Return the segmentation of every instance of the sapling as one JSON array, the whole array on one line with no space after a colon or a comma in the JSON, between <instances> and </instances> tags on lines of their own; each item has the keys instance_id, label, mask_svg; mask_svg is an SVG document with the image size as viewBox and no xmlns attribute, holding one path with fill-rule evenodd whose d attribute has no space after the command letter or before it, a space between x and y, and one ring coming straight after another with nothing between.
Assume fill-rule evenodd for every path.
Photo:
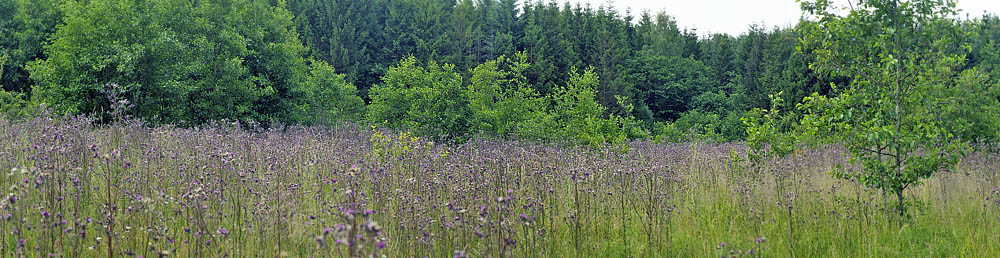
<instances>
[{"instance_id":1,"label":"sapling","mask_svg":"<svg viewBox=\"0 0 1000 258\"><path fill-rule=\"evenodd\" d=\"M941 94L951 88L958 87L956 69L965 65L965 57L954 49L964 33L952 17L956 14L955 1L916 0L912 1L886 0L861 1L844 17L829 2L821 0L801 4L807 16L816 20L804 23L801 49L817 56L810 67L820 72L850 78L852 82L842 87L833 84L834 92L828 96L816 94L805 98L799 108L805 115L801 121L805 134L814 137L831 137L845 146L850 154L850 163L861 168L857 170L836 169L833 174L840 179L855 179L861 184L895 197L894 214L902 221L907 215L905 191L940 171L950 169L966 151L966 144L952 134L953 126L943 110L950 110L962 96Z\"/></svg>"},{"instance_id":2,"label":"sapling","mask_svg":"<svg viewBox=\"0 0 1000 258\"><path fill-rule=\"evenodd\" d=\"M747 157L753 174L759 176L768 162L774 159L783 158L793 153L796 141L794 136L779 129L778 123L781 119L780 109L783 103L780 92L775 95L769 95L771 102L771 107L766 110L758 108L751 110L741 119L747 127L747 142L749 149ZM794 193L790 193L784 198L780 198L785 192L782 172L777 172L774 177L776 193L786 209L788 217L789 250L790 256L794 257L794 234L793 199Z\"/></svg>"}]
</instances>

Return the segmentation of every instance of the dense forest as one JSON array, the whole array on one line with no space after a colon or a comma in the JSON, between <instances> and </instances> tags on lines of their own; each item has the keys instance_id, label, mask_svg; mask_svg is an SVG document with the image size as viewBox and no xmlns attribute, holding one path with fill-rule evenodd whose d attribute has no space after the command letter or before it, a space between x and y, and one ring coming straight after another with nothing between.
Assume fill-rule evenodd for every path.
<instances>
[{"instance_id":1,"label":"dense forest","mask_svg":"<svg viewBox=\"0 0 1000 258\"><path fill-rule=\"evenodd\" d=\"M105 121L117 114L156 124L196 125L223 119L245 123L330 124L340 121L366 121L392 128L409 128L431 137L462 141L474 135L517 136L546 140L571 139L592 143L649 137L670 141L693 140L732 141L746 138L744 116L750 109L770 107L770 95L779 93L791 106L814 93L828 96L833 88L851 84L850 76L815 69L817 46L804 43L803 34L818 22L804 18L794 28L751 25L741 35L701 34L694 28L680 28L675 20L663 12L617 10L613 8L554 2L503 0L381 0L359 1L327 0L236 0L214 1L170 0L138 1L92 0L0 0L0 111L9 117L27 116L43 104L61 113L94 115ZM961 136L973 141L997 138L997 110L1000 57L1000 18L986 13L981 17L954 20L947 29L956 41L946 50L964 59L948 69L968 71L971 88L949 91L967 105L958 108L968 125ZM777 126L787 129L802 115L786 116Z\"/></svg>"}]
</instances>

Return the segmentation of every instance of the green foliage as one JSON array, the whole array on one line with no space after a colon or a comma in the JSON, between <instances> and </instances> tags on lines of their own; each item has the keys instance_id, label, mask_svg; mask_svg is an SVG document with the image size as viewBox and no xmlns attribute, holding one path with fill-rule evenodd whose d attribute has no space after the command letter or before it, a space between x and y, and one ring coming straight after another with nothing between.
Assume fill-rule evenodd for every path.
<instances>
[{"instance_id":1,"label":"green foliage","mask_svg":"<svg viewBox=\"0 0 1000 258\"><path fill-rule=\"evenodd\" d=\"M685 113L673 123L686 133L689 140L696 141L701 141L722 142L722 137L717 132L716 128L720 122L720 118L718 114L705 113L700 111L694 110Z\"/></svg>"},{"instance_id":2,"label":"green foliage","mask_svg":"<svg viewBox=\"0 0 1000 258\"><path fill-rule=\"evenodd\" d=\"M689 58L661 56L648 51L643 51L639 60L638 70L645 72L634 75L633 81L637 83L638 96L653 112L653 118L658 121L665 121L678 119L682 114L692 108L717 104L713 103L700 102L695 105L691 104L693 98L707 92L714 92L713 83L709 68L705 66L699 61Z\"/></svg>"},{"instance_id":3,"label":"green foliage","mask_svg":"<svg viewBox=\"0 0 1000 258\"><path fill-rule=\"evenodd\" d=\"M27 102L22 94L17 92L10 92L3 89L3 85L0 83L0 118L11 119L16 119L28 116L27 107ZM8 59L8 55L0 55L0 78L3 77L5 65Z\"/></svg>"},{"instance_id":4,"label":"green foliage","mask_svg":"<svg viewBox=\"0 0 1000 258\"><path fill-rule=\"evenodd\" d=\"M857 180L864 185L895 195L898 201L895 211L905 215L904 191L941 170L951 168L965 152L965 144L954 134L951 119L944 110L954 109L953 98L940 90L963 86L955 80L954 71L965 62L963 55L954 53L952 47L960 34L954 21L949 18L954 14L954 2L948 1L864 1L859 8L842 17L835 14L826 0L803 4L803 8L820 20L807 26L803 42L814 49L818 59L810 65L819 71L852 77L851 84L837 92L837 96L827 97L816 94L806 98L800 109L808 112L801 121L809 136L833 135L847 147L851 154L850 163L860 166L860 170L835 170L836 177Z\"/></svg>"},{"instance_id":5,"label":"green foliage","mask_svg":"<svg viewBox=\"0 0 1000 258\"><path fill-rule=\"evenodd\" d=\"M586 70L581 74L574 68L570 70L569 81L562 87L556 88L552 98L554 102L553 110L556 114L558 123L562 125L568 136L586 136L594 130L598 129L596 125L597 121L606 109L594 100L596 94L595 89L598 83L597 76L591 68Z\"/></svg>"},{"instance_id":6,"label":"green foliage","mask_svg":"<svg viewBox=\"0 0 1000 258\"><path fill-rule=\"evenodd\" d=\"M781 108L783 104L783 99L779 96L783 93L780 92L776 95L771 95L771 106L768 110L757 108L750 111L741 119L746 127L747 143L750 148L748 155L748 160L754 164L760 164L769 159L776 158L783 158L792 153L795 147L795 139L792 135L779 129L778 124L781 119Z\"/></svg>"},{"instance_id":7,"label":"green foliage","mask_svg":"<svg viewBox=\"0 0 1000 258\"><path fill-rule=\"evenodd\" d=\"M5 0L0 2L0 36L0 55L8 55L7 72L0 77L0 84L13 91L26 92L30 90L29 76L26 65L36 59L45 57L43 47L50 36L56 29L57 24L61 23L63 14L59 7L65 0Z\"/></svg>"},{"instance_id":8,"label":"green foliage","mask_svg":"<svg viewBox=\"0 0 1000 258\"><path fill-rule=\"evenodd\" d=\"M175 0L127 2L104 0L73 2L61 4L65 24L58 27L45 51L47 59L29 65L31 77L37 84L33 89L32 98L55 106L57 111L69 113L100 113L110 105L100 93L106 83L119 83L127 88L126 97L135 104L133 116L153 122L195 124L217 119L250 120L261 122L291 122L296 97L293 88L304 81L306 67L301 55L304 49L298 39L289 14L283 7L256 0L237 0L230 2L195 2Z\"/></svg>"},{"instance_id":9,"label":"green foliage","mask_svg":"<svg viewBox=\"0 0 1000 258\"><path fill-rule=\"evenodd\" d=\"M6 91L0 88L0 118L15 120L27 117L31 114L29 111L29 105L22 93Z\"/></svg>"},{"instance_id":10,"label":"green foliage","mask_svg":"<svg viewBox=\"0 0 1000 258\"><path fill-rule=\"evenodd\" d=\"M412 155L415 149L419 148L418 144L420 139L417 137L413 136L411 132L403 132L396 135L392 135L382 131L379 131L377 127L372 126L373 131L369 141L371 145L371 151L366 154L366 158L372 159L371 162L389 162L395 160L401 160L407 156Z\"/></svg>"},{"instance_id":11,"label":"green foliage","mask_svg":"<svg viewBox=\"0 0 1000 258\"><path fill-rule=\"evenodd\" d=\"M372 88L366 120L391 128L408 128L437 139L463 141L477 133L500 137L515 136L547 142L567 142L592 146L597 146L605 143L622 144L629 139L646 137L646 133L631 116L605 115L606 108L596 101L596 90L599 80L592 68L578 74L575 69L570 74L570 80L565 86L556 88L551 96L540 96L526 83L523 73L529 66L525 55L519 54L514 58L502 57L482 64L469 71L468 84L463 86L463 77L450 65L440 65L432 61L422 67L414 57L404 59L383 77L383 83ZM630 114L633 107L627 99L619 97L619 105Z\"/></svg>"},{"instance_id":12,"label":"green foliage","mask_svg":"<svg viewBox=\"0 0 1000 258\"><path fill-rule=\"evenodd\" d=\"M666 142L675 143L680 142L685 140L685 132L677 127L675 123L665 122L655 122L652 126L651 134L654 141L659 143Z\"/></svg>"},{"instance_id":13,"label":"green foliage","mask_svg":"<svg viewBox=\"0 0 1000 258\"><path fill-rule=\"evenodd\" d=\"M722 138L715 132L715 125L718 121L718 116L713 114L706 114L696 110L683 113L680 118L673 122L654 122L653 129L654 140L661 142L703 141L719 142Z\"/></svg>"},{"instance_id":14,"label":"green foliage","mask_svg":"<svg viewBox=\"0 0 1000 258\"><path fill-rule=\"evenodd\" d=\"M419 64L413 56L401 60L397 66L390 68L383 78L383 83L373 87L370 92L371 104L367 107L366 120L391 128L408 128L433 138L460 141L468 137L471 131L470 117L472 117L467 91L462 88L462 76L455 71L453 65L440 65L433 61L427 63L426 67Z\"/></svg>"},{"instance_id":15,"label":"green foliage","mask_svg":"<svg viewBox=\"0 0 1000 258\"><path fill-rule=\"evenodd\" d=\"M574 67L570 72L569 82L565 86L557 88L552 98L554 102L553 111L555 123L559 125L561 131L560 135L571 142L584 145L595 146L605 143L621 144L629 139L641 137L646 134L638 129L638 125L632 117L624 117L612 114L608 119L604 117L605 108L595 100L595 88L598 83L598 78L593 69L588 69L579 74ZM619 105L625 106L624 109L631 113L633 107L623 98L619 98Z\"/></svg>"},{"instance_id":16,"label":"green foliage","mask_svg":"<svg viewBox=\"0 0 1000 258\"><path fill-rule=\"evenodd\" d=\"M365 107L363 101L357 94L357 89L345 80L345 75L335 73L334 68L322 61L311 61L310 66L310 72L306 80L297 90L303 95L299 108L299 114L303 116L296 120L307 123L332 124L341 121L357 121L364 112Z\"/></svg>"},{"instance_id":17,"label":"green foliage","mask_svg":"<svg viewBox=\"0 0 1000 258\"><path fill-rule=\"evenodd\" d=\"M1000 17L995 14L985 14L980 19L962 23L969 33L968 41L971 45L971 51L969 55L969 66L976 67L982 72L987 73L993 82L1000 82Z\"/></svg>"},{"instance_id":18,"label":"green foliage","mask_svg":"<svg viewBox=\"0 0 1000 258\"><path fill-rule=\"evenodd\" d=\"M613 8L568 3L506 0L463 0L459 1L239 0L200 3L181 0L154 0L130 1L8 0L0 4L0 56L8 56L0 85L26 99L53 106L62 113L105 115L111 104L103 92L111 82L126 87L121 97L136 105L128 114L148 122L193 125L219 119L287 123L326 124L341 120L356 120L363 116L356 94L366 101L401 57L410 56L419 63L453 64L453 88L435 92L461 98L452 104L466 107L445 107L443 102L423 101L404 110L386 110L383 114L417 115L421 118L386 117L393 128L412 127L419 133L440 135L434 138L463 138L476 133L502 137L514 135L556 142L571 135L586 135L586 142L607 141L615 127L630 139L645 134L630 122L670 135L683 132L679 140L735 141L744 139L746 129L740 119L751 108L768 108L768 94L784 91L784 99L797 102L813 92L834 97L830 84L846 85L853 80L853 72L828 70L811 62L852 66L862 61L851 59L820 59L828 48L821 44L798 44L803 35L822 27L823 21L804 20L792 27L753 26L741 35L714 34L700 38L696 30L679 28L675 19L665 13L621 13ZM980 19L963 21L959 33L950 34L920 29L920 33L942 35L937 43L903 40L902 45L923 44L954 56L968 56L968 63L940 57L953 71L940 70L937 77L965 81L960 88L941 88L934 93L961 105L946 111L962 120L947 129L960 139L983 143L998 140L994 87L975 82L1000 82L1000 19L988 14ZM564 87L572 78L573 67L590 67L595 79L592 97L603 110L595 119L568 127L561 123L569 113L556 109ZM851 36L868 37L893 24L859 21L858 31L822 36L826 39ZM790 131L803 114L791 111L776 124L779 131ZM448 115L421 113L427 108L456 111ZM872 57L884 52L885 43L867 54ZM933 7L916 1L922 15ZM876 9L858 9L860 13L887 14ZM435 98L412 92L413 97L429 100ZM806 8L816 9L824 4L805 3ZM873 47L855 41L851 47ZM985 94L962 94L974 90Z\"/></svg>"},{"instance_id":19,"label":"green foliage","mask_svg":"<svg viewBox=\"0 0 1000 258\"><path fill-rule=\"evenodd\" d=\"M731 99L721 92L704 92L692 98L689 107L692 110L698 110L702 112L713 113L722 113L733 109L733 105Z\"/></svg>"},{"instance_id":20,"label":"green foliage","mask_svg":"<svg viewBox=\"0 0 1000 258\"><path fill-rule=\"evenodd\" d=\"M0 1L0 35L10 35L14 33L13 26L14 28L14 13L17 7L16 2L10 1ZM5 81L1 79L5 77L3 75L4 68L10 58L9 53L14 45L14 42L9 37L4 39L0 39L0 89L2 89Z\"/></svg>"},{"instance_id":21,"label":"green foliage","mask_svg":"<svg viewBox=\"0 0 1000 258\"><path fill-rule=\"evenodd\" d=\"M722 119L719 123L720 123L718 130L725 140L726 141L737 141L745 139L746 135L746 125L742 122L742 118L746 112L742 112L737 110L733 110L728 112Z\"/></svg>"},{"instance_id":22,"label":"green foliage","mask_svg":"<svg viewBox=\"0 0 1000 258\"><path fill-rule=\"evenodd\" d=\"M395 1L382 0L366 1L342 0L288 0L288 8L295 17L295 23L302 40L308 48L312 58L325 61L334 66L337 71L345 73L347 81L357 86L360 94L364 97L370 96L369 88L379 83L390 67L409 54L422 61L434 60L446 63L457 64L460 70L497 56L491 56L479 60L471 59L469 64L457 63L457 56L468 56L462 46L485 46L487 37L473 33L473 38L454 38L451 32L457 18L453 13L455 1L419 0ZM478 5L473 20L485 20L483 7ZM493 24L483 24L482 28L493 28Z\"/></svg>"},{"instance_id":23,"label":"green foliage","mask_svg":"<svg viewBox=\"0 0 1000 258\"><path fill-rule=\"evenodd\" d=\"M526 63L526 55L519 54L513 58L502 56L495 60L488 61L476 67L470 71L469 84L466 88L466 93L469 98L469 104L472 114L471 122L473 130L495 136L509 136L528 128L522 128L523 124L540 113L548 111L544 98L539 98L537 93L527 83L523 73L530 65Z\"/></svg>"},{"instance_id":24,"label":"green foliage","mask_svg":"<svg viewBox=\"0 0 1000 258\"><path fill-rule=\"evenodd\" d=\"M673 122L655 122L652 126L652 135L654 140L658 142L679 142L688 141L711 142L717 143L742 140L745 136L745 126L740 120L743 116L745 112L733 111L723 114L704 112L696 109L684 113L678 119Z\"/></svg>"},{"instance_id":25,"label":"green foliage","mask_svg":"<svg viewBox=\"0 0 1000 258\"><path fill-rule=\"evenodd\" d=\"M5 66L9 58L9 56L5 54L1 55L0 56L0 77L4 76L3 75ZM0 89L2 89L2 84L0 84Z\"/></svg>"},{"instance_id":26,"label":"green foliage","mask_svg":"<svg viewBox=\"0 0 1000 258\"><path fill-rule=\"evenodd\" d=\"M1000 84L996 81L991 81L989 75L976 68L972 68L955 75L955 85L948 87L938 87L933 92L936 98L941 99L949 104L941 107L939 117L946 118L948 122L941 125L946 131L950 132L963 141L972 143L983 144L994 143L1000 141Z\"/></svg>"}]
</instances>

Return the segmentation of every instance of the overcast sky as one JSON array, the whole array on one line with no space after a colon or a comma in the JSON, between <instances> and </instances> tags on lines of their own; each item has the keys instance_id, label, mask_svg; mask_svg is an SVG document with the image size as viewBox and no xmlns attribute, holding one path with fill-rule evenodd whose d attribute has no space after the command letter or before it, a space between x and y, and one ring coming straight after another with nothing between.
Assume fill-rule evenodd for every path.
<instances>
[{"instance_id":1,"label":"overcast sky","mask_svg":"<svg viewBox=\"0 0 1000 258\"><path fill-rule=\"evenodd\" d=\"M749 24L756 23L766 25L767 27L791 25L797 21L801 14L799 3L794 0L555 0L560 2L589 3L595 7L609 4L621 11L629 7L636 18L642 10L649 10L653 13L662 10L675 18L680 26L686 28L696 28L699 35L721 32L736 35L746 31ZM979 16L985 11L996 14L1000 12L1000 0L958 0L958 7L973 17ZM848 0L834 0L839 4L846 4Z\"/></svg>"}]
</instances>

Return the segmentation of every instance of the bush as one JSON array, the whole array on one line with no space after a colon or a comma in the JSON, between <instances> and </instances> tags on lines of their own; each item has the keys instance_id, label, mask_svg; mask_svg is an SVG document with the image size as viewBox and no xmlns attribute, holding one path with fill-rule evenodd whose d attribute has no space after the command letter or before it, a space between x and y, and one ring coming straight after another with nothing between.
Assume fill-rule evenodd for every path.
<instances>
[{"instance_id":1,"label":"bush","mask_svg":"<svg viewBox=\"0 0 1000 258\"><path fill-rule=\"evenodd\" d=\"M356 87L346 81L344 75L336 73L333 67L322 61L313 60L310 65L310 72L305 82L297 89L302 95L302 100L299 105L300 116L297 120L309 124L333 124L340 121L357 121L364 113L365 108L363 100L358 96Z\"/></svg>"},{"instance_id":2,"label":"bush","mask_svg":"<svg viewBox=\"0 0 1000 258\"><path fill-rule=\"evenodd\" d=\"M25 99L24 94L16 92L9 92L0 88L0 118L9 119L13 120L28 117L31 113L28 107L29 105Z\"/></svg>"},{"instance_id":3,"label":"bush","mask_svg":"<svg viewBox=\"0 0 1000 258\"><path fill-rule=\"evenodd\" d=\"M440 65L433 61L422 67L413 57L405 58L396 66L392 67L383 78L383 83L374 87L370 91L372 102L368 107L365 120L393 129L411 129L423 135L438 139L462 142L477 133L501 137L516 136L544 142L564 142L594 146L606 143L623 143L629 139L648 137L648 133L640 128L634 118L614 115L609 117L604 115L606 108L597 103L595 88L599 81L592 69L578 74L575 69L570 73L570 80L565 86L557 88L552 96L541 97L528 85L522 73L528 66L523 55L518 55L515 60L503 57L485 63L471 70L468 85L463 87L463 79L452 65ZM626 99L619 99L619 104L631 114L633 108Z\"/></svg>"},{"instance_id":4,"label":"bush","mask_svg":"<svg viewBox=\"0 0 1000 258\"><path fill-rule=\"evenodd\" d=\"M546 111L545 100L539 97L532 87L526 83L526 79L522 72L529 66L526 62L526 56L520 54L512 58L502 56L495 60L488 61L476 67L470 71L469 84L465 89L471 111L473 115L470 122L472 130L494 136L508 136L516 133L521 127L534 128L523 124L539 114Z\"/></svg>"},{"instance_id":5,"label":"bush","mask_svg":"<svg viewBox=\"0 0 1000 258\"><path fill-rule=\"evenodd\" d=\"M674 123L677 128L685 133L686 140L693 141L723 142L724 140L723 136L719 134L718 130L721 119L718 114L707 113L696 110L692 110L684 113Z\"/></svg>"},{"instance_id":6,"label":"bush","mask_svg":"<svg viewBox=\"0 0 1000 258\"><path fill-rule=\"evenodd\" d=\"M570 72L569 82L563 87L558 88L552 97L554 105L552 109L556 124L560 125L561 136L573 143L591 146L595 147L603 143L622 144L628 139L641 138L648 136L638 125L634 118L615 115L605 118L604 114L606 109L595 100L596 92L595 88L599 82L598 78L592 69L585 70L581 75L574 67ZM618 96L618 102L623 108L626 114L631 114L634 108L626 99Z\"/></svg>"},{"instance_id":7,"label":"bush","mask_svg":"<svg viewBox=\"0 0 1000 258\"><path fill-rule=\"evenodd\" d=\"M395 129L408 128L435 139L458 141L466 139L472 132L469 119L473 114L469 106L467 92L462 87L462 76L454 70L454 65L440 65L433 61L429 62L425 67L418 65L417 60L412 56L402 60L397 66L391 68L382 79L384 83L374 86L370 91L371 104L367 107L366 120L387 127Z\"/></svg>"}]
</instances>

